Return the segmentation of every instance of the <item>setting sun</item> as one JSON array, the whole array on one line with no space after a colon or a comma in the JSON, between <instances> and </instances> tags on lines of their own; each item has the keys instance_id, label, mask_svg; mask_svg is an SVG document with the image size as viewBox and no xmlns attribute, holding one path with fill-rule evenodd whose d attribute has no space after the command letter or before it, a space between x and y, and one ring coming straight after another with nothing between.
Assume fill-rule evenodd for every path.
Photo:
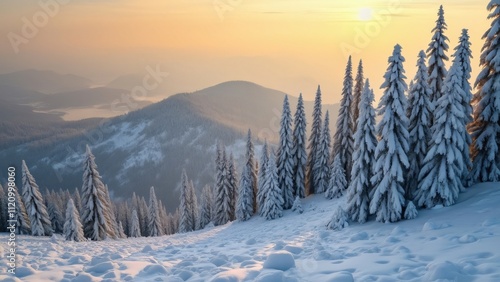
<instances>
[{"instance_id":1,"label":"setting sun","mask_svg":"<svg viewBox=\"0 0 500 282\"><path fill-rule=\"evenodd\" d=\"M362 21L368 21L372 19L373 17L373 12L372 8L367 7L363 7L359 9L358 14L358 19Z\"/></svg>"}]
</instances>

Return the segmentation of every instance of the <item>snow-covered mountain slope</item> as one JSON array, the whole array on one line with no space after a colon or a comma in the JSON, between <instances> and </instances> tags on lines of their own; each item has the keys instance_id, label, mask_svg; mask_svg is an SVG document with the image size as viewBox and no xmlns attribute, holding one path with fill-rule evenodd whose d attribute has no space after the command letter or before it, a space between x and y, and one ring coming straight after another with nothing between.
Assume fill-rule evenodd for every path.
<instances>
[{"instance_id":1,"label":"snow-covered mountain slope","mask_svg":"<svg viewBox=\"0 0 500 282\"><path fill-rule=\"evenodd\" d=\"M213 184L215 145L218 139L223 141L235 155L237 162L245 152L244 143L247 129L251 128L255 138L277 141L282 103L285 93L248 82L234 81L220 84L194 93L174 95L162 101L125 115L114 118L92 130L84 132L77 136L48 143L42 142L43 146L36 146L37 140L0 151L0 166L6 167L25 159L41 188L59 189L73 189L81 186L82 173L82 160L85 149L85 144L89 144L96 157L96 162L104 181L108 186L113 196L129 198L133 192L148 197L149 188L153 185L162 201L171 212L177 207L179 195L175 190L178 186L182 169L186 169L189 177L195 181L196 186L199 190L206 184ZM336 117L338 107L334 105L325 105L324 110L330 110L332 117ZM308 117L312 112L312 102L305 102ZM293 111L298 99L290 96ZM5 180L4 172L0 171L0 181Z\"/></svg>"},{"instance_id":2,"label":"snow-covered mountain slope","mask_svg":"<svg viewBox=\"0 0 500 282\"><path fill-rule=\"evenodd\" d=\"M249 222L235 222L190 233L151 238L141 238L77 243L67 242L57 238L40 238L21 236L17 237L18 249L17 278L10 281L239 281L312 281L338 282L349 281L500 281L500 208L500 183L487 183L474 186L461 195L457 204L450 207L421 211L417 219L390 224L384 224L372 221L362 225L354 224L341 231L326 231L325 226L333 211L344 199L327 200L321 195L309 197L303 201L304 214L297 214L287 211L281 219L267 221L259 217L253 217ZM6 250L7 234L1 234L2 247ZM6 262L3 255L0 267L5 270ZM5 282L8 277L2 272L0 279Z\"/></svg>"}]
</instances>

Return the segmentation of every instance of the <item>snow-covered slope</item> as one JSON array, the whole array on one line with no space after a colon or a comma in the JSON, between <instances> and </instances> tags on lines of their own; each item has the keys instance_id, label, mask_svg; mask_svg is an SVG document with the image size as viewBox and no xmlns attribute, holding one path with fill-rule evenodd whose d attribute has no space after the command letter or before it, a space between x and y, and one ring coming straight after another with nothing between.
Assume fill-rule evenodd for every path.
<instances>
[{"instance_id":1,"label":"snow-covered slope","mask_svg":"<svg viewBox=\"0 0 500 282\"><path fill-rule=\"evenodd\" d=\"M227 281L326 281L340 282L350 281L500 281L500 208L500 182L476 185L460 195L459 203L451 207L421 211L417 219L391 224L383 224L371 221L363 225L355 224L341 231L328 231L324 226L335 209L343 200L327 200L320 194L304 200L304 213L299 215L287 210L283 218L270 222L256 216L246 223L236 222L191 233L151 238L124 239L113 241L74 243L63 241L59 238L36 238L28 236L18 236L18 253L17 277L11 281ZM1 234L2 247L6 250L7 234ZM5 270L6 262L4 257L0 263L1 268ZM9 281L3 271L0 280Z\"/></svg>"}]
</instances>

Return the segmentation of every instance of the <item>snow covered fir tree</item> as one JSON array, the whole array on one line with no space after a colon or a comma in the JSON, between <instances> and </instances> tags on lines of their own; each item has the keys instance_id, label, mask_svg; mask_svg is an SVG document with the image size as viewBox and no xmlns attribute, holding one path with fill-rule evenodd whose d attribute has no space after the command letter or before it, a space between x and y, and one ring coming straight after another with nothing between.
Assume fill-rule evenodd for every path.
<instances>
[{"instance_id":1,"label":"snow covered fir tree","mask_svg":"<svg viewBox=\"0 0 500 282\"><path fill-rule=\"evenodd\" d=\"M381 120L377 127L377 132L379 141L375 150L374 176L370 179L374 187L371 195L370 212L377 215L376 220L382 222L395 222L401 220L405 203L404 193L405 189L405 173L409 167L408 156L409 144L408 121L406 115L407 102L405 92L407 89L405 72L403 66L404 58L401 53L401 45L396 45L392 54L389 58L389 65L384 76L385 80L381 87L385 90L379 104L378 111Z\"/></svg>"}]
</instances>

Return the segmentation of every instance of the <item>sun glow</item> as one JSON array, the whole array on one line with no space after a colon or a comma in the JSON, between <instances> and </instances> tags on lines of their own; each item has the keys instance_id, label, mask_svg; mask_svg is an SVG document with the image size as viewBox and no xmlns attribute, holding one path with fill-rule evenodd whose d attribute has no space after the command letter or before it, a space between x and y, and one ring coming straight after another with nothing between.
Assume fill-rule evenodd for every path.
<instances>
[{"instance_id":1,"label":"sun glow","mask_svg":"<svg viewBox=\"0 0 500 282\"><path fill-rule=\"evenodd\" d=\"M373 17L373 11L371 8L367 7L363 7L358 10L358 19L362 21L368 21L372 19Z\"/></svg>"}]
</instances>

